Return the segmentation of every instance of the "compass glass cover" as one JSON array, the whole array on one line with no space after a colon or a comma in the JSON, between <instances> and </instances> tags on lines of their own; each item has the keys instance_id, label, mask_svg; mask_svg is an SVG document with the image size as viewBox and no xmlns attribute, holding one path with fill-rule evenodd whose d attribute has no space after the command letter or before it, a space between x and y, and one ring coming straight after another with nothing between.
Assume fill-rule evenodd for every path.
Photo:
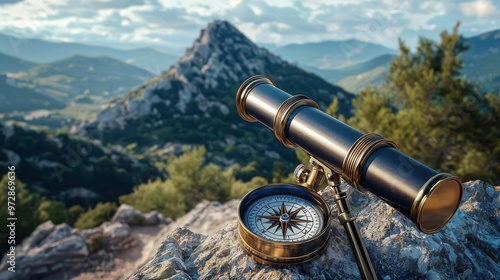
<instances>
[{"instance_id":1,"label":"compass glass cover","mask_svg":"<svg viewBox=\"0 0 500 280\"><path fill-rule=\"evenodd\" d=\"M294 195L282 194L284 195L272 195L260 198L249 205L243 216L243 222L250 231L263 238L277 242L298 242L310 239L322 232L324 220L320 210L310 201Z\"/></svg>"}]
</instances>

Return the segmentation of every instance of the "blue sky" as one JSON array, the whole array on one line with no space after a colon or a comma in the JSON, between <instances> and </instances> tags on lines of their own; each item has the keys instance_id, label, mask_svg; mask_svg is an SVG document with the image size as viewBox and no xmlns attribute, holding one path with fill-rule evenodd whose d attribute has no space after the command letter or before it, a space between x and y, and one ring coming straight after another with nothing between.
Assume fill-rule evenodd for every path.
<instances>
[{"instance_id":1,"label":"blue sky","mask_svg":"<svg viewBox=\"0 0 500 280\"><path fill-rule=\"evenodd\" d=\"M415 45L419 36L438 38L439 33L444 29L451 30L457 20L461 21L460 31L468 37L483 32L500 28L500 1L486 0L403 1L391 0L370 1L358 0L323 1L319 0L299 1L223 0L217 1L189 0L178 1L168 0L43 0L0 0L0 32L24 38L37 38L54 41L68 41L127 48L152 46L163 51L180 54L198 35L201 28L214 19L228 20L249 37L257 43L273 43L278 45L354 38L377 43L393 48L397 48L397 39L401 38L411 46Z\"/></svg>"}]
</instances>

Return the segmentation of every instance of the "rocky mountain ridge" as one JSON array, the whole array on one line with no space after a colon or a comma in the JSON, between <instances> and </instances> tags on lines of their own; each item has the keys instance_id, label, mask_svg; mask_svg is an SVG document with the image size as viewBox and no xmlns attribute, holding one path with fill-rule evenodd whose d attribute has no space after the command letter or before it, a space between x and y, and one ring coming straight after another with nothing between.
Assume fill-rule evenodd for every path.
<instances>
[{"instance_id":1,"label":"rocky mountain ridge","mask_svg":"<svg viewBox=\"0 0 500 280\"><path fill-rule=\"evenodd\" d=\"M233 200L224 204L213 202L201 203L184 216L173 222L155 213L143 214L126 205L121 206L111 222L105 223L98 228L81 231L70 228L66 225L54 225L50 222L40 225L31 236L23 242L18 258L19 277L23 279L72 279L81 280L101 278L106 279L204 279L224 278L237 279L359 279L359 272L344 230L337 220L333 219L331 226L332 239L325 253L311 262L297 266L279 269L257 264L240 248L237 240L236 211L239 201ZM443 230L436 234L426 235L417 231L409 220L372 195L363 195L349 188L350 202L357 215L357 224L361 231L380 279L493 279L500 274L500 190L480 181L466 182L463 202L455 217ZM329 204L334 205L327 188L322 194ZM157 226L137 226L146 222ZM2 274L1 277L14 277L9 274ZM338 215L334 208L333 215Z\"/></svg>"},{"instance_id":2,"label":"rocky mountain ridge","mask_svg":"<svg viewBox=\"0 0 500 280\"><path fill-rule=\"evenodd\" d=\"M163 146L178 143L207 146L207 154L211 161L225 165L237 162L244 165L253 160L263 162L257 155L267 152L274 152L275 159L295 160L294 152L284 148L276 141L259 141L263 132L257 127L246 123L237 116L234 101L237 89L244 80L255 74L266 74L271 76L279 87L292 93L303 93L315 100L325 109L336 96L340 100L340 111L346 115L350 114L352 95L314 75L300 69L256 45L227 21L214 21L205 28L180 60L164 74L151 80L127 94L125 98L112 103L98 115L97 119L80 128L79 135L85 136L90 129L106 129L110 131L103 140L104 143L118 143L126 145L136 143L139 150L156 145Z\"/></svg>"}]
</instances>

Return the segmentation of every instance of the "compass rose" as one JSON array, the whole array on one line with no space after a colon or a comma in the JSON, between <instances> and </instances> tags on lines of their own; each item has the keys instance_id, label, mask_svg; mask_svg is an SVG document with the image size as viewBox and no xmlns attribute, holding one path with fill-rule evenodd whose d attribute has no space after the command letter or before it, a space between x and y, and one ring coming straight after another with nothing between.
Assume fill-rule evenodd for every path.
<instances>
[{"instance_id":1,"label":"compass rose","mask_svg":"<svg viewBox=\"0 0 500 280\"><path fill-rule=\"evenodd\" d=\"M263 218L268 219L267 223L271 223L267 230L273 229L271 228L276 227L274 231L276 233L280 228L284 239L286 238L286 234L289 229L293 234L294 232L293 228L301 230L298 225L301 223L308 223L313 221L303 219L297 214L304 208L300 206L297 210L291 211L293 209L293 205L288 211L284 202L283 201L281 207L277 209L273 209L274 211L274 215L262 216L260 217Z\"/></svg>"}]
</instances>

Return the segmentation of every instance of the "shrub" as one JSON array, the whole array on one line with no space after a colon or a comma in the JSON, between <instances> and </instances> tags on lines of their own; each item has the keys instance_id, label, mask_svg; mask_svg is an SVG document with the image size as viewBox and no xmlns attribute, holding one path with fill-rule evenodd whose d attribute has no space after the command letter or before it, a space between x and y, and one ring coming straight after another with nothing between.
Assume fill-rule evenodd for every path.
<instances>
[{"instance_id":1,"label":"shrub","mask_svg":"<svg viewBox=\"0 0 500 280\"><path fill-rule=\"evenodd\" d=\"M95 227L106 221L110 221L117 209L116 204L111 202L107 202L105 203L98 203L95 207L90 209L86 212L80 215L80 216L75 223L75 227L82 229L86 229Z\"/></svg>"}]
</instances>

